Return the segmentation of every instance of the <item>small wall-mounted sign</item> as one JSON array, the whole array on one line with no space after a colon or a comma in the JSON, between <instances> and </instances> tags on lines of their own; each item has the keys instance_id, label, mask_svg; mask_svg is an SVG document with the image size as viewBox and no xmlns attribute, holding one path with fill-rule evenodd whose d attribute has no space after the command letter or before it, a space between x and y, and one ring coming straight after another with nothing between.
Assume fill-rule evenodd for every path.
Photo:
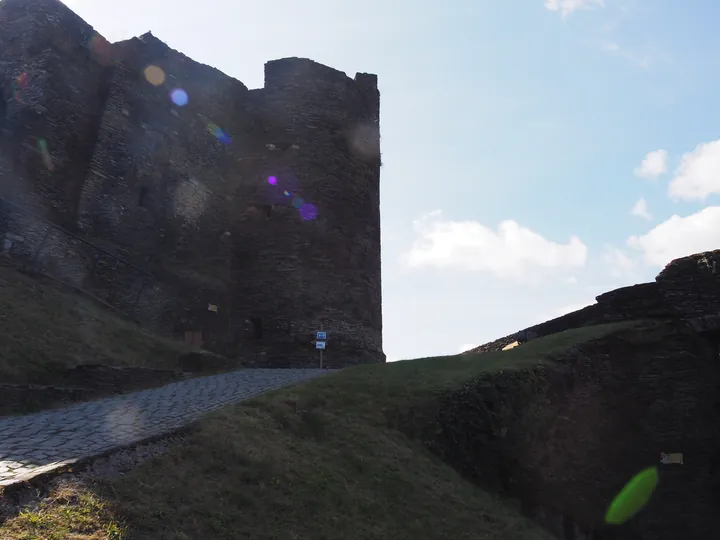
<instances>
[{"instance_id":1,"label":"small wall-mounted sign","mask_svg":"<svg viewBox=\"0 0 720 540\"><path fill-rule=\"evenodd\" d=\"M315 341L316 349L321 350L325 350L326 346L326 343L323 341Z\"/></svg>"},{"instance_id":2,"label":"small wall-mounted sign","mask_svg":"<svg viewBox=\"0 0 720 540\"><path fill-rule=\"evenodd\" d=\"M323 331L318 331L316 334L316 339L319 340L327 340L327 333Z\"/></svg>"},{"instance_id":3,"label":"small wall-mounted sign","mask_svg":"<svg viewBox=\"0 0 720 540\"><path fill-rule=\"evenodd\" d=\"M683 465L683 453L671 453L667 454L663 452L660 455L662 464L678 464Z\"/></svg>"},{"instance_id":4,"label":"small wall-mounted sign","mask_svg":"<svg viewBox=\"0 0 720 540\"><path fill-rule=\"evenodd\" d=\"M214 312L217 313L218 311L218 306L214 304L210 304L209 302L208 307L208 311Z\"/></svg>"}]
</instances>

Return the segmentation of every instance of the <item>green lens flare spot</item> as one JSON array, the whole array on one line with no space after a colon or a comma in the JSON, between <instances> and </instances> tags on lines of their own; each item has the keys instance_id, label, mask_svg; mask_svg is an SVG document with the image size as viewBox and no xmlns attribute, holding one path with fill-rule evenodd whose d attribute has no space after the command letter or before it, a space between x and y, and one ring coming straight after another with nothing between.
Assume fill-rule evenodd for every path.
<instances>
[{"instance_id":1,"label":"green lens flare spot","mask_svg":"<svg viewBox=\"0 0 720 540\"><path fill-rule=\"evenodd\" d=\"M647 504L658 483L658 472L656 467L652 467L642 471L631 479L614 499L608 509L605 519L606 523L614 525L620 525L627 521Z\"/></svg>"}]
</instances>

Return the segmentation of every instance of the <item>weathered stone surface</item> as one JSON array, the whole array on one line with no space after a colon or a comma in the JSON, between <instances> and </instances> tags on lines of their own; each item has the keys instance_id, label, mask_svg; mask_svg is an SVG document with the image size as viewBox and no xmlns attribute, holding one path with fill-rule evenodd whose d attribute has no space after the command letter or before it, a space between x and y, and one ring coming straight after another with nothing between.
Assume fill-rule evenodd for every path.
<instances>
[{"instance_id":1,"label":"weathered stone surface","mask_svg":"<svg viewBox=\"0 0 720 540\"><path fill-rule=\"evenodd\" d=\"M251 90L237 80L174 51L151 34L111 45L58 0L1 0L0 5L0 129L0 194L131 264L126 266L61 231L10 209L0 213L0 237L7 232L24 239L11 245L8 255L32 260L48 272L125 310L156 330L183 336L187 331L203 333L203 347L229 357L248 347L286 347L298 361L313 362L317 353L305 345L321 327L328 331L334 351L349 363L385 361L382 346L379 198L379 94L375 75L357 74L354 78L307 59L287 58L266 63L264 88ZM187 104L174 104L169 94L179 88L188 96ZM145 76L148 66L161 69L165 80ZM309 203L318 215L308 216Z\"/></svg>"},{"instance_id":2,"label":"weathered stone surface","mask_svg":"<svg viewBox=\"0 0 720 540\"><path fill-rule=\"evenodd\" d=\"M687 318L700 317L706 315L714 315L720 312L720 250L700 253L673 261L655 278L665 302L671 305L680 317Z\"/></svg>"}]
</instances>

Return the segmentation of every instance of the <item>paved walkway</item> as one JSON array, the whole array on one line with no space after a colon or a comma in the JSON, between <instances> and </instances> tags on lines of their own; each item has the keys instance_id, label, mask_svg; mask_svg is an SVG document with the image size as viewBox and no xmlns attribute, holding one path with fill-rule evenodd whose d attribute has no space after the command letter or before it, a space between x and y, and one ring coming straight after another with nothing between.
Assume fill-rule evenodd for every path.
<instances>
[{"instance_id":1,"label":"paved walkway","mask_svg":"<svg viewBox=\"0 0 720 540\"><path fill-rule=\"evenodd\" d=\"M316 369L247 369L241 371L187 380L157 388L70 406L65 408L28 415L0 419L0 487L17 483L65 465L170 432L187 424L212 411L274 389L314 378L330 372Z\"/></svg>"}]
</instances>

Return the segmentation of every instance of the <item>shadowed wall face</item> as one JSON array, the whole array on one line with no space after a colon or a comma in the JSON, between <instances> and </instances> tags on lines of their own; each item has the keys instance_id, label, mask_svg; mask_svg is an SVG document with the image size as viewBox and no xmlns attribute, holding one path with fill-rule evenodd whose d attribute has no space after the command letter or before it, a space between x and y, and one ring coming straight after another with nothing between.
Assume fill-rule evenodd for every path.
<instances>
[{"instance_id":1,"label":"shadowed wall face","mask_svg":"<svg viewBox=\"0 0 720 540\"><path fill-rule=\"evenodd\" d=\"M75 228L77 202L94 144L107 79L112 68L107 43L88 25L63 5L53 0L4 0L0 5L0 84L5 111L3 124L5 133L0 141L0 172L3 178L0 188L1 193L34 208L65 227Z\"/></svg>"},{"instance_id":2,"label":"shadowed wall face","mask_svg":"<svg viewBox=\"0 0 720 540\"><path fill-rule=\"evenodd\" d=\"M181 334L202 331L205 346L229 354L261 348L267 357L292 357L296 363L316 363L318 354L309 343L321 327L329 333L327 365L383 361L381 307L379 185L379 95L375 75L359 74L354 78L310 60L290 58L267 63L265 88L253 90L213 68L198 63L170 48L150 34L111 45L57 0L4 0L0 5L6 47L0 55L0 86L6 87L7 121L13 130L1 142L0 171L4 178L2 195L29 204L51 219L155 274L158 281L148 288L128 277L117 280L118 290L148 289L155 293L136 302L142 318ZM13 101L10 89L19 76L25 102Z\"/></svg>"}]
</instances>

